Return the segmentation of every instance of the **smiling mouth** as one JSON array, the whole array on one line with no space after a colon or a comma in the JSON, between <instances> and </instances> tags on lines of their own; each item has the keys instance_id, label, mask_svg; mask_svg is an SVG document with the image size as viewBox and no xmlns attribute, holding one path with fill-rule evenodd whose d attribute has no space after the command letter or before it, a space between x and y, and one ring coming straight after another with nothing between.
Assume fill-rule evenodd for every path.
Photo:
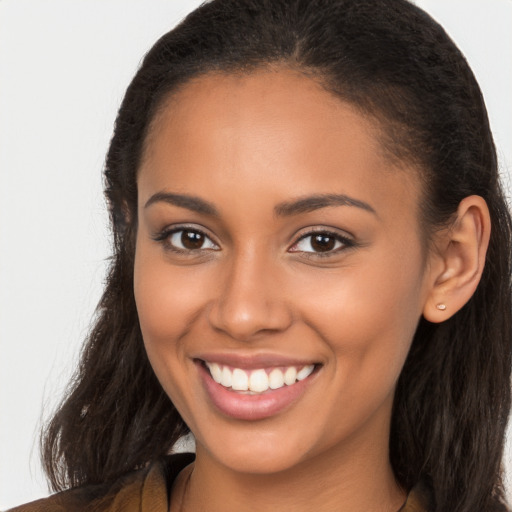
<instances>
[{"instance_id":1,"label":"smiling mouth","mask_svg":"<svg viewBox=\"0 0 512 512\"><path fill-rule=\"evenodd\" d=\"M207 368L213 380L225 388L241 393L252 394L259 394L267 392L269 390L277 390L287 386L291 386L305 379L311 375L315 369L315 364L300 366L289 366L269 368L259 368L250 370L219 364L214 362L202 361L203 365Z\"/></svg>"}]
</instances>

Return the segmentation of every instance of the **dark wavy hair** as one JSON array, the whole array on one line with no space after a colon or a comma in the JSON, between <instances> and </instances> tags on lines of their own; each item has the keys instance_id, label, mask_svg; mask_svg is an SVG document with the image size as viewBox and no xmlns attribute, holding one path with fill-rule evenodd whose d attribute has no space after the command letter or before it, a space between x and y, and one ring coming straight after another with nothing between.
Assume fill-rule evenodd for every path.
<instances>
[{"instance_id":1,"label":"dark wavy hair","mask_svg":"<svg viewBox=\"0 0 512 512\"><path fill-rule=\"evenodd\" d=\"M53 490L110 480L165 455L188 429L158 382L145 353L133 293L133 269L137 220L137 172L151 122L168 97L192 78L209 72L244 73L270 66L291 67L320 82L327 90L376 120L382 128L383 143L390 155L417 168L423 188L422 221L428 244L430 234L449 223L463 197L476 194L484 198L490 210L492 230L484 273L474 296L458 313L443 323L433 324L421 319L396 389L391 429L390 456L397 481L405 490L424 480L433 488L437 512L464 512L505 510L501 463L510 404L511 340L511 219L499 182L496 153L481 91L463 55L441 27L424 12L406 0L215 0L203 4L149 50L127 91L120 108L106 161L105 184L113 231L113 258L95 323L83 349L80 364L67 395L42 435L42 458Z\"/></svg>"}]
</instances>

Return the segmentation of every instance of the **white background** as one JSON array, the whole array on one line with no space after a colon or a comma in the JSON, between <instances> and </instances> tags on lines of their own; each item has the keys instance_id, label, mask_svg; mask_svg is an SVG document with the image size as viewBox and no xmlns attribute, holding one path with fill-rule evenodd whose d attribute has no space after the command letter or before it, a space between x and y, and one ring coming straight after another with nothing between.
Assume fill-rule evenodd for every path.
<instances>
[{"instance_id":1,"label":"white background","mask_svg":"<svg viewBox=\"0 0 512 512\"><path fill-rule=\"evenodd\" d=\"M79 349L100 294L109 250L107 216L102 194L102 167L116 111L123 94L142 56L159 36L170 29L182 16L199 4L199 0L0 0L0 510L47 494L38 459L37 433L42 419L54 407L73 370ZM508 190L512 158L512 0L422 0L417 2L441 22L468 58L483 89ZM508 448L506 464L512 469L512 450Z\"/></svg>"}]
</instances>

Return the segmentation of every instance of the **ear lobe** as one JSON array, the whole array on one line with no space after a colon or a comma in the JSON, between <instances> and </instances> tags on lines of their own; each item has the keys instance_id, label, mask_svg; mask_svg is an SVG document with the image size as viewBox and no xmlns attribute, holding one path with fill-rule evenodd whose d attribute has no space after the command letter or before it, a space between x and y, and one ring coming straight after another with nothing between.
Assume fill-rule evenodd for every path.
<instances>
[{"instance_id":1,"label":"ear lobe","mask_svg":"<svg viewBox=\"0 0 512 512\"><path fill-rule=\"evenodd\" d=\"M451 226L441 234L437 244L437 263L432 266L432 283L430 292L424 306L423 315L428 321L438 323L446 320L462 308L469 300L478 286L483 270L489 241L491 225L489 211L485 200L479 196L470 196L462 200L458 208L456 218Z\"/></svg>"}]
</instances>

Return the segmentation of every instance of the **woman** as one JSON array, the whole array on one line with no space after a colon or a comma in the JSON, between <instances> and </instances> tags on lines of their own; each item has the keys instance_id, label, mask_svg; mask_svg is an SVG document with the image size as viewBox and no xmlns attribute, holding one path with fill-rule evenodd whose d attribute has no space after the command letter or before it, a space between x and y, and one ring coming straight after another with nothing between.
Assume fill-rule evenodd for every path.
<instances>
[{"instance_id":1,"label":"woman","mask_svg":"<svg viewBox=\"0 0 512 512\"><path fill-rule=\"evenodd\" d=\"M510 406L510 217L499 185L495 152L481 93L465 60L440 27L420 10L404 0L216 0L201 7L153 46L125 95L107 158L106 179L116 250L99 318L85 348L77 382L49 426L44 441L45 464L54 490L73 489L19 510L130 510L310 510L457 511L506 510L500 477L504 432ZM189 428L196 438L196 455L165 456Z\"/></svg>"}]
</instances>

